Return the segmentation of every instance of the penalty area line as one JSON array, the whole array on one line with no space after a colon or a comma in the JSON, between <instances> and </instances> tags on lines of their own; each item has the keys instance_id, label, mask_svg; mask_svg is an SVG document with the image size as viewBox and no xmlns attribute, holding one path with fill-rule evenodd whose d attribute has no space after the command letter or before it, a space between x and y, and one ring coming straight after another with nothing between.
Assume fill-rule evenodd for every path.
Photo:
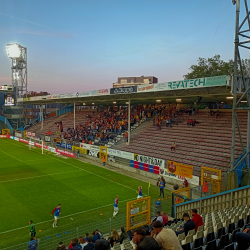
<instances>
[{"instance_id":1,"label":"penalty area line","mask_svg":"<svg viewBox=\"0 0 250 250\"><path fill-rule=\"evenodd\" d=\"M115 204L113 203L110 204L96 208L91 209L80 212L79 212L72 214L60 217L60 219L66 218L77 215L88 212L99 209L104 208ZM6 231L2 232L0 232L0 235L11 232L22 229L27 228L30 226L25 226L23 227L22 227ZM44 222L35 223L35 225L39 225L45 223L54 221L54 219L50 219L52 220L42 221ZM127 199L129 200L125 200L118 203L128 202L126 201L130 201L133 199Z\"/></svg>"}]
</instances>

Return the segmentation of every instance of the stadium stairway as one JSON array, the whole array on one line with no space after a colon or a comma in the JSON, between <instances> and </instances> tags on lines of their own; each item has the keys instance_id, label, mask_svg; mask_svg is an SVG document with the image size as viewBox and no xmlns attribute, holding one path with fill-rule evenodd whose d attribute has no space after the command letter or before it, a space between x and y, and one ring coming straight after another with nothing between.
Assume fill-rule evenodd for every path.
<instances>
[{"instance_id":1,"label":"stadium stairway","mask_svg":"<svg viewBox=\"0 0 250 250\"><path fill-rule=\"evenodd\" d=\"M73 112L69 112L60 116L50 118L50 119L44 121L44 125L42 130L41 127L41 122L40 122L27 130L31 132L35 132L43 135L50 130L52 134L52 136L56 136L56 131L58 131L59 130L55 123L58 122L62 122L63 128L63 129L65 132L68 127L73 128L74 124L74 120L73 119L74 115ZM86 118L87 115L89 115L93 114L93 111L87 110L77 110L75 114L75 122L76 126L82 124L84 125L89 118Z\"/></svg>"},{"instance_id":2,"label":"stadium stairway","mask_svg":"<svg viewBox=\"0 0 250 250\"><path fill-rule=\"evenodd\" d=\"M2 129L8 129L8 126L2 121L0 121L0 134L2 131Z\"/></svg>"},{"instance_id":3,"label":"stadium stairway","mask_svg":"<svg viewBox=\"0 0 250 250\"><path fill-rule=\"evenodd\" d=\"M195 175L199 176L200 172L200 166L210 167L219 169L225 172L229 169L230 162L231 136L232 116L231 112L221 112L221 117L217 119L215 117L208 116L208 112L199 112L194 115L190 116L186 114L180 114L178 125L173 124L172 128L166 127L164 123L161 130L154 127L151 119L149 127L147 126L134 136L131 140L130 146L123 143L118 149L122 150L168 160L176 161L182 163L195 166L194 171ZM238 117L243 143L246 147L247 117L247 112L238 112ZM236 160L242 152L238 131L236 131ZM194 119L200 123L191 127L187 125L187 119ZM176 151L171 151L170 147L175 142L176 144Z\"/></svg>"}]
</instances>

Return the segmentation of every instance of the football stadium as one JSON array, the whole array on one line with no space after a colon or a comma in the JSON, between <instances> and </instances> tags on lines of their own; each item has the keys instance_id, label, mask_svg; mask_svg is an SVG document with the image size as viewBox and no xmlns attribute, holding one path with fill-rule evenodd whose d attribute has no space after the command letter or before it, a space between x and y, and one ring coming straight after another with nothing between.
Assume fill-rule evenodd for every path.
<instances>
[{"instance_id":1,"label":"football stadium","mask_svg":"<svg viewBox=\"0 0 250 250\"><path fill-rule=\"evenodd\" d=\"M0 117L0 249L5 250L110 250L250 250L250 88L249 59L242 60L242 50L250 50L250 14L247 1L233 0L236 10L236 19L234 49L234 60L230 61L231 71L216 70L199 73L192 78L185 74L184 80L160 81L155 76L127 77L119 77L114 86L99 88L80 85L78 91L70 92L58 90L58 94L28 92L28 48L16 42L6 44L7 57L11 60L11 83L0 86L0 101L3 100ZM208 61L209 67L214 68L214 63ZM240 2L245 3L240 8Z\"/></svg>"}]
</instances>

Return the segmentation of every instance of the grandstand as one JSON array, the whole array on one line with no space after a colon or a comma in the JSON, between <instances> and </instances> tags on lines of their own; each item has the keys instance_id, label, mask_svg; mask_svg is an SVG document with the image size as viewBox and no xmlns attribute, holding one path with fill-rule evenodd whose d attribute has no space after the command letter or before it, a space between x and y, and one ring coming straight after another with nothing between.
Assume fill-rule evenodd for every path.
<instances>
[{"instance_id":1,"label":"grandstand","mask_svg":"<svg viewBox=\"0 0 250 250\"><path fill-rule=\"evenodd\" d=\"M161 130L156 128L151 121L149 126L139 132L140 133L135 132L131 141L130 145L125 145L120 146L120 149L127 151L151 156L173 161L176 159L183 163L196 166L194 170L195 175L199 176L200 170L200 166L214 167L224 172L228 171L230 164L231 135L232 117L231 110L220 110L221 116L218 118L208 115L209 110L203 109L190 116L184 113L179 113L179 118L178 125L173 124L171 129L163 124ZM246 145L247 133L247 112L243 111L238 111L238 118L242 134L241 134L244 145ZM236 143L236 153L235 160L242 152L242 150L239 137L237 132ZM194 119L200 123L193 127L187 126L187 119ZM175 142L176 144L176 151L171 151L170 147Z\"/></svg>"}]
</instances>

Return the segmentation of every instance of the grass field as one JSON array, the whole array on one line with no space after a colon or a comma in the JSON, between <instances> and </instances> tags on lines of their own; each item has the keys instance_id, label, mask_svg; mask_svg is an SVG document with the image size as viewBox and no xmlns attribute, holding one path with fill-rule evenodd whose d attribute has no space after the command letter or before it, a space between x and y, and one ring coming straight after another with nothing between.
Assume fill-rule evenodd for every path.
<instances>
[{"instance_id":1,"label":"grass field","mask_svg":"<svg viewBox=\"0 0 250 250\"><path fill-rule=\"evenodd\" d=\"M38 148L30 150L27 145L10 139L0 139L0 195L1 199L0 206L0 249L12 245L27 242L29 238L28 220L33 220L36 226L37 234L37 238L47 236L58 232L76 227L84 223L88 223L99 220L112 217L113 209L113 203L116 195L119 194L119 212L117 217L124 216L126 201L136 199L136 192L139 185L143 186L144 194L147 193L148 184L127 176L90 164L70 158L64 159L51 154L41 154L41 149ZM62 204L60 220L57 228L52 228L53 219L50 214L53 209L58 203ZM151 185L150 194L152 198L158 198L159 191L156 186ZM170 197L170 191L165 190L165 193ZM170 198L169 201L169 212L170 210Z\"/></svg>"}]
</instances>

